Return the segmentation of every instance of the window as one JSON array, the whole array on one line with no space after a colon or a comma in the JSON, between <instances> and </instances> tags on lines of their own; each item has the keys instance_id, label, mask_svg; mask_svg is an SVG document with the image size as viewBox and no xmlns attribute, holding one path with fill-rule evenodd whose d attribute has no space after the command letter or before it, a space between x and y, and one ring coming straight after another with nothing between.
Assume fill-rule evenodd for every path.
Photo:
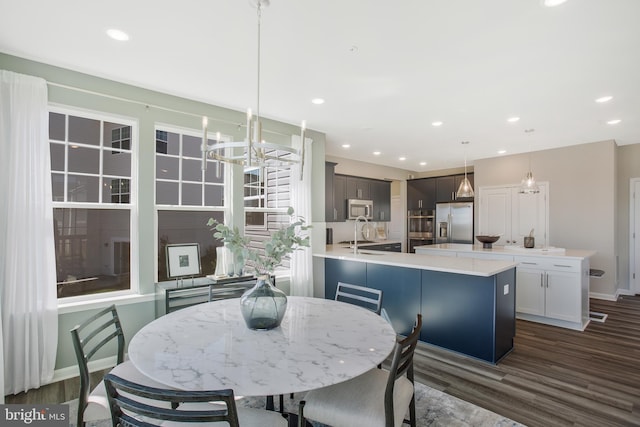
<instances>
[{"instance_id":1,"label":"window","mask_svg":"<svg viewBox=\"0 0 640 427\"><path fill-rule=\"evenodd\" d=\"M268 165L262 168L258 167L245 168L244 175L245 234L251 238L250 245L260 251L264 248L264 241L268 239L273 231L289 224L289 217L286 213L288 208L291 204L290 197L290 168L283 168L275 166L277 160L273 160L274 166ZM274 150L264 154L268 157L276 159L282 157L290 156L289 152ZM278 270L282 272L289 270L289 262L286 258Z\"/></svg>"},{"instance_id":2,"label":"window","mask_svg":"<svg viewBox=\"0 0 640 427\"><path fill-rule=\"evenodd\" d=\"M201 153L202 135L184 130L176 130L164 127L156 129L156 153L155 157L156 169L155 189L156 199L158 243L158 255L157 281L168 281L166 266L166 244L199 243L200 249L202 275L214 274L216 265L216 247L221 245L206 225L210 217L224 223L225 206L224 191L226 169L224 164L208 160L206 172L202 170L202 157Z\"/></svg>"},{"instance_id":3,"label":"window","mask_svg":"<svg viewBox=\"0 0 640 427\"><path fill-rule=\"evenodd\" d=\"M132 195L133 123L126 123L121 119L112 119L93 114L65 111L52 108L49 117L49 132L51 159L55 243L58 297L62 298L108 292L129 290L131 286L131 248L133 199Z\"/></svg>"}]
</instances>

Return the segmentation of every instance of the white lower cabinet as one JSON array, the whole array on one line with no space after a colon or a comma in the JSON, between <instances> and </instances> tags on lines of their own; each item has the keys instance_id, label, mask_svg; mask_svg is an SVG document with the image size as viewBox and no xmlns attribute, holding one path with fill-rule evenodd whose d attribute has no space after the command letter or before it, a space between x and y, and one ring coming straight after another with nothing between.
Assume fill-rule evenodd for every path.
<instances>
[{"instance_id":1,"label":"white lower cabinet","mask_svg":"<svg viewBox=\"0 0 640 427\"><path fill-rule=\"evenodd\" d=\"M533 320L544 320L525 316L529 315L543 317L558 326L567 326L576 329L581 329L585 326L588 319L588 261L551 259L524 257L515 257L514 261L519 263L516 272L516 312L522 314L521 318ZM553 321L568 322L570 324L557 323Z\"/></svg>"}]
</instances>

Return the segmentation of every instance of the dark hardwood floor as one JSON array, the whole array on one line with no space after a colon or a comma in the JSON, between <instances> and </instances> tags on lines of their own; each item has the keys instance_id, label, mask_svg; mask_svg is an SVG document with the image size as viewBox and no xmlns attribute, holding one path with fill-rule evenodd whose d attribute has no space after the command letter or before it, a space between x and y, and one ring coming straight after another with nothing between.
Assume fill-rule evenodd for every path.
<instances>
[{"instance_id":1,"label":"dark hardwood floor","mask_svg":"<svg viewBox=\"0 0 640 427\"><path fill-rule=\"evenodd\" d=\"M496 366L421 343L416 351L415 363L416 379L422 383L507 417L531 427L572 426L640 426L640 296L623 296L616 302L591 300L591 310L608 314L605 323L592 322L583 333L524 321L517 321L517 331L514 350ZM7 396L7 403L55 403L67 401L77 397L78 387L77 379L71 379L14 396Z\"/></svg>"},{"instance_id":2,"label":"dark hardwood floor","mask_svg":"<svg viewBox=\"0 0 640 427\"><path fill-rule=\"evenodd\" d=\"M604 323L591 322L585 331L581 332L518 320L514 350L496 366L423 344L417 348L415 360L416 380L427 385L532 427L571 426L640 426L640 296L622 296L615 302L591 299L591 310L609 315Z\"/></svg>"}]
</instances>

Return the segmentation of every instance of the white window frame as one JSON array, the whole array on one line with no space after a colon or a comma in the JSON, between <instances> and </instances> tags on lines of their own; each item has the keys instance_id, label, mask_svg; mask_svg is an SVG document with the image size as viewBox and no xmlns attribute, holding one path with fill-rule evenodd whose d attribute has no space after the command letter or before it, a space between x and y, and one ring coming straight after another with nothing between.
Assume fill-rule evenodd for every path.
<instances>
[{"instance_id":1,"label":"white window frame","mask_svg":"<svg viewBox=\"0 0 640 427\"><path fill-rule=\"evenodd\" d=\"M193 183L195 182L182 180L182 142L181 140L179 155L162 154L163 156L179 158L179 171L177 180L157 179L156 160L157 151L156 153L155 137L157 131L164 131L181 135L187 135L193 137L202 138L202 131L190 128L181 127L164 123L156 122L154 128L154 152L153 171L154 219L154 239L155 245L154 268L154 282L159 283L158 271L159 267L158 263L159 253L158 212L164 211L207 212L222 212L224 217L224 222L228 224L231 220L230 215L230 207L232 204L233 193L232 188L232 165L226 164L224 170L223 183L223 207L205 206L205 188L207 184L202 185L202 206L190 205L182 205L182 182ZM178 183L178 205L158 205L156 199L157 193L156 184L158 181ZM221 135L220 139L225 142L231 142L231 137L227 135ZM215 162L208 161L208 167L215 167ZM209 134L208 139L211 139L215 135ZM189 157L185 157L189 159L196 159Z\"/></svg>"},{"instance_id":2,"label":"white window frame","mask_svg":"<svg viewBox=\"0 0 640 427\"><path fill-rule=\"evenodd\" d=\"M88 294L70 297L58 298L58 305L68 305L80 302L103 300L107 298L114 298L141 294L138 281L139 273L139 248L137 219L138 215L138 168L139 136L139 121L130 117L72 107L54 103L49 103L48 113L64 114L66 118L65 130L68 129L68 119L70 115L99 121L123 124L131 127L131 150L123 150L131 153L130 199L128 204L112 203L102 203L102 185L99 189L98 202L81 202L53 201L53 208L72 209L85 209L126 210L130 211L130 288L126 290ZM119 151L112 148L110 144L105 146L103 125L101 123L100 146L99 177L109 179L123 179L121 177L102 174L104 151ZM65 178L64 197L67 197L68 156L65 156ZM68 132L65 138L65 149L68 150ZM84 175L81 173L72 173L76 175ZM96 145L89 145L95 149Z\"/></svg>"}]
</instances>

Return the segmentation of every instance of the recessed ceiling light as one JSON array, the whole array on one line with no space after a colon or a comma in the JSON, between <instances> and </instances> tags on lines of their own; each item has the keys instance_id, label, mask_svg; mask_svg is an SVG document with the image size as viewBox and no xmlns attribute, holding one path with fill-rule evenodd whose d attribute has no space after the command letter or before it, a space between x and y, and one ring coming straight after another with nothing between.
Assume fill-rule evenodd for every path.
<instances>
[{"instance_id":1,"label":"recessed ceiling light","mask_svg":"<svg viewBox=\"0 0 640 427\"><path fill-rule=\"evenodd\" d=\"M506 153L508 151L504 150L499 150L497 153L501 155Z\"/></svg>"},{"instance_id":2,"label":"recessed ceiling light","mask_svg":"<svg viewBox=\"0 0 640 427\"><path fill-rule=\"evenodd\" d=\"M350 148L350 144L342 144L342 148Z\"/></svg>"},{"instance_id":3,"label":"recessed ceiling light","mask_svg":"<svg viewBox=\"0 0 640 427\"><path fill-rule=\"evenodd\" d=\"M544 6L549 7L554 7L559 5L562 4L568 0L544 0L543 2Z\"/></svg>"},{"instance_id":4,"label":"recessed ceiling light","mask_svg":"<svg viewBox=\"0 0 640 427\"><path fill-rule=\"evenodd\" d=\"M120 41L125 41L129 40L129 35L123 31L122 31L118 29L108 29L106 32L109 37L115 40Z\"/></svg>"},{"instance_id":5,"label":"recessed ceiling light","mask_svg":"<svg viewBox=\"0 0 640 427\"><path fill-rule=\"evenodd\" d=\"M507 119L508 122L513 123L514 123L520 120L520 118L518 117L511 117Z\"/></svg>"},{"instance_id":6,"label":"recessed ceiling light","mask_svg":"<svg viewBox=\"0 0 640 427\"><path fill-rule=\"evenodd\" d=\"M379 151L375 151L374 150L373 155L378 156L382 153Z\"/></svg>"},{"instance_id":7,"label":"recessed ceiling light","mask_svg":"<svg viewBox=\"0 0 640 427\"><path fill-rule=\"evenodd\" d=\"M419 163L420 166L424 166L428 163L424 161L423 161Z\"/></svg>"},{"instance_id":8,"label":"recessed ceiling light","mask_svg":"<svg viewBox=\"0 0 640 427\"><path fill-rule=\"evenodd\" d=\"M441 121L434 121L433 123L432 121L432 126L437 127L442 125L444 123Z\"/></svg>"},{"instance_id":9,"label":"recessed ceiling light","mask_svg":"<svg viewBox=\"0 0 640 427\"><path fill-rule=\"evenodd\" d=\"M617 124L621 122L621 119L615 119L607 121L607 124L612 125L613 125Z\"/></svg>"},{"instance_id":10,"label":"recessed ceiling light","mask_svg":"<svg viewBox=\"0 0 640 427\"><path fill-rule=\"evenodd\" d=\"M403 157L399 157L400 162L401 161L405 161L406 159L406 157L402 156Z\"/></svg>"},{"instance_id":11,"label":"recessed ceiling light","mask_svg":"<svg viewBox=\"0 0 640 427\"><path fill-rule=\"evenodd\" d=\"M612 100L613 97L611 96L605 96L595 99L595 102L600 103L605 103L611 100Z\"/></svg>"},{"instance_id":12,"label":"recessed ceiling light","mask_svg":"<svg viewBox=\"0 0 640 427\"><path fill-rule=\"evenodd\" d=\"M311 100L312 103L316 105L320 105L324 103L326 101L322 98L315 98Z\"/></svg>"}]
</instances>

